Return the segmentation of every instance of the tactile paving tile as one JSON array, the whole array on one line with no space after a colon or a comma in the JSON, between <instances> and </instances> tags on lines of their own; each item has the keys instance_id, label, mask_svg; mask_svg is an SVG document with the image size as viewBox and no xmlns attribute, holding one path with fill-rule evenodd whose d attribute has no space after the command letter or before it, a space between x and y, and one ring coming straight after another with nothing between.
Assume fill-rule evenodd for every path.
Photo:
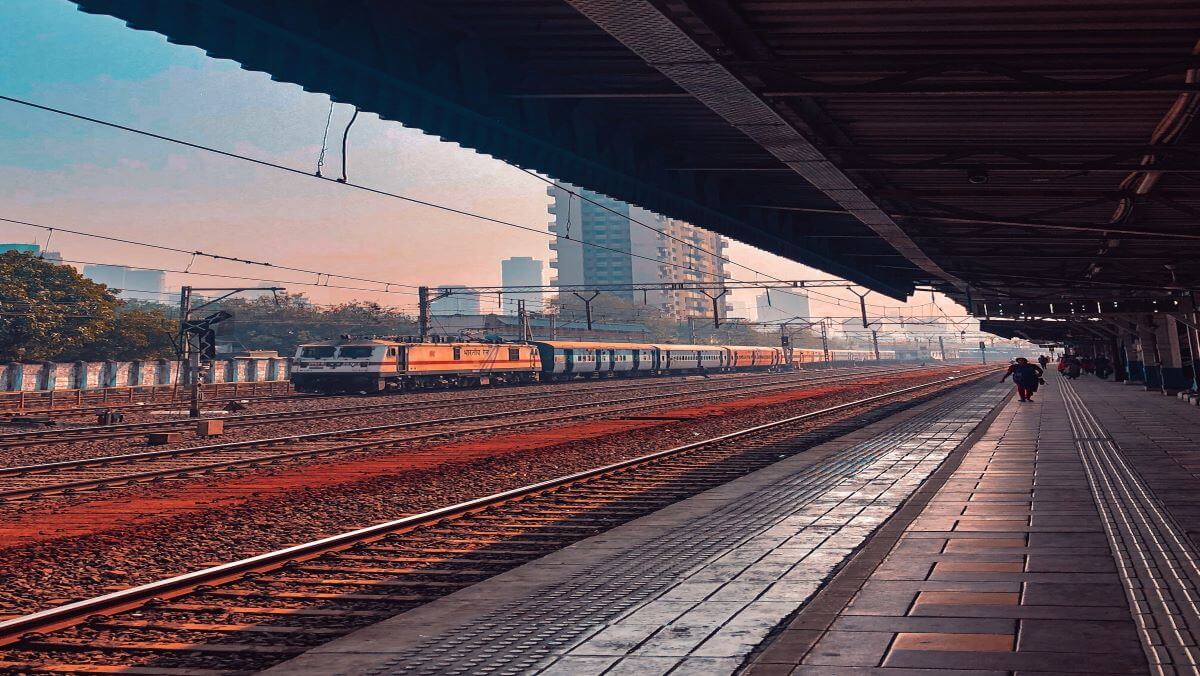
<instances>
[{"instance_id":1,"label":"tactile paving tile","mask_svg":"<svg viewBox=\"0 0 1200 676\"><path fill-rule=\"evenodd\" d=\"M1130 465L1107 431L1087 407L1070 382L1066 381L1061 389L1067 408L1073 434L1119 571L1152 673L1162 676L1177 674L1200 675L1200 649L1196 645L1200 633L1200 596L1196 593L1200 579L1200 557L1189 540L1142 478Z\"/></svg>"},{"instance_id":2,"label":"tactile paving tile","mask_svg":"<svg viewBox=\"0 0 1200 676\"><path fill-rule=\"evenodd\" d=\"M989 385L972 387L953 395L870 439L842 449L823 462L791 474L749 498L710 512L650 543L622 551L587 568L565 582L529 598L495 607L484 618L433 638L367 672L378 676L394 674L519 674L539 671L612 621L664 593L697 568L730 551L786 519L807 513L819 499L833 494L833 505L857 505L840 513L829 505L819 506L820 515L832 516L842 527L867 505L885 504L892 510L966 437L1009 392L1009 388ZM876 514L868 527L850 528L837 543L828 537L839 529L813 522L814 549L824 544L832 555L821 560L826 576L889 515ZM872 502L893 485L898 487L885 503Z\"/></svg>"}]
</instances>

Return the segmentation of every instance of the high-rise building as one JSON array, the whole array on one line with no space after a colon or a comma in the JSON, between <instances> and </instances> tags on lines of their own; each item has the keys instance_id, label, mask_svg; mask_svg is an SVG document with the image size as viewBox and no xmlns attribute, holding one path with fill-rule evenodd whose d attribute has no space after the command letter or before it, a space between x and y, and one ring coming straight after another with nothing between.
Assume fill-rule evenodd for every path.
<instances>
[{"instance_id":1,"label":"high-rise building","mask_svg":"<svg viewBox=\"0 0 1200 676\"><path fill-rule=\"evenodd\" d=\"M430 302L430 314L437 316L462 315L481 315L481 304L479 295L462 293L455 291L468 288L460 285L445 285L437 287L436 295L449 294Z\"/></svg>"},{"instance_id":2,"label":"high-rise building","mask_svg":"<svg viewBox=\"0 0 1200 676\"><path fill-rule=\"evenodd\" d=\"M542 261L528 257L512 257L501 261L502 275L502 285L506 287L521 286L542 286ZM518 301L523 300L528 311L541 311L543 303L543 295L541 291L507 293L503 294L502 314L516 314L518 307Z\"/></svg>"},{"instance_id":3,"label":"high-rise building","mask_svg":"<svg viewBox=\"0 0 1200 676\"><path fill-rule=\"evenodd\" d=\"M550 244L553 255L549 266L556 272L551 284L591 286L603 289L607 285L621 285L678 282L716 282L725 278L722 258L727 244L723 237L681 221L566 184L557 184L546 189L553 201L547 209L554 218L548 229L557 236ZM713 300L698 290L657 290L644 293L628 289L613 288L610 292L631 302L645 302L676 318L712 315ZM727 301L718 300L718 315L724 317L729 310ZM580 240L598 245L585 247ZM587 199L575 197L574 191Z\"/></svg>"},{"instance_id":4,"label":"high-rise building","mask_svg":"<svg viewBox=\"0 0 1200 676\"><path fill-rule=\"evenodd\" d=\"M807 319L810 313L808 297L803 292L792 290L774 290L766 291L756 297L757 321L762 322L779 322L794 318Z\"/></svg>"},{"instance_id":5,"label":"high-rise building","mask_svg":"<svg viewBox=\"0 0 1200 676\"><path fill-rule=\"evenodd\" d=\"M166 302L167 298L165 291L165 274L161 271L110 265L84 265L83 275L95 282L103 284L117 291L117 297L126 300L135 300L157 302Z\"/></svg>"}]
</instances>

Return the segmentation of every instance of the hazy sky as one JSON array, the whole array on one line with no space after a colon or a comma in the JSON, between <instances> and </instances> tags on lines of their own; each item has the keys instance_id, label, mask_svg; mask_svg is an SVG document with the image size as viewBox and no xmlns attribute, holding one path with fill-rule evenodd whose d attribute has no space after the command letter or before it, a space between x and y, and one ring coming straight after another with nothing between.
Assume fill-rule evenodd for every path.
<instances>
[{"instance_id":1,"label":"hazy sky","mask_svg":"<svg viewBox=\"0 0 1200 676\"><path fill-rule=\"evenodd\" d=\"M0 101L0 217L402 284L499 285L500 259L519 254L549 260L548 237L370 194ZM330 105L329 98L204 55L199 49L170 44L159 34L130 30L114 18L84 14L66 0L4 0L0 5L0 93L311 171L315 170ZM501 162L364 112L350 131L347 174L356 182L544 230L548 221L545 183ZM221 262L57 233L49 245L69 260L273 278L321 303L363 298L403 307L415 306L414 295L339 290L301 285L319 281L313 276ZM828 278L822 273L735 242L727 253L735 261L784 279ZM46 232L0 222L0 241L46 243ZM850 316L858 304L848 292L834 292L845 299L840 306L812 298L813 315ZM169 273L168 285L229 286L233 280ZM339 104L334 110L329 146L337 146L352 108ZM939 314L922 292L908 304L915 316ZM324 174L340 174L340 147L329 148ZM736 316L745 316L755 293L733 294ZM733 266L726 270L737 279L755 279L752 273ZM962 309L942 298L939 304L951 315L962 315ZM895 307L900 304L873 295L872 305Z\"/></svg>"}]
</instances>

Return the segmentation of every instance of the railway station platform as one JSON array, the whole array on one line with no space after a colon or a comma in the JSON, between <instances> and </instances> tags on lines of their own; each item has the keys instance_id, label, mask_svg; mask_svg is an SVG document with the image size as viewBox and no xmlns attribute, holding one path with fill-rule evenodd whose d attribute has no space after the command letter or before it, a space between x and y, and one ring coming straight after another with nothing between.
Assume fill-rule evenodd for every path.
<instances>
[{"instance_id":1,"label":"railway station platform","mask_svg":"<svg viewBox=\"0 0 1200 676\"><path fill-rule=\"evenodd\" d=\"M266 672L276 674L686 674L966 676L1085 674L1200 674L1200 557L1194 544L1200 536L1200 410L1169 397L1088 377L1071 383L1052 373L1035 401L1023 404L993 380L935 399L496 577L309 651Z\"/></svg>"}]
</instances>

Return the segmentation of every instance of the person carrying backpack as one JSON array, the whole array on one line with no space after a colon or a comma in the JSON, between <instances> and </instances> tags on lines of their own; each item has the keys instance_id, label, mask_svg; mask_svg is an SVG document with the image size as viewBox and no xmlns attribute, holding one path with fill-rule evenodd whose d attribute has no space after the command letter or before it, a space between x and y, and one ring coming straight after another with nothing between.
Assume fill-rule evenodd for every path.
<instances>
[{"instance_id":1,"label":"person carrying backpack","mask_svg":"<svg viewBox=\"0 0 1200 676\"><path fill-rule=\"evenodd\" d=\"M1044 372L1039 366L1032 364L1024 357L1019 357L1014 364L1010 365L1002 378L1001 383L1011 375L1018 392L1019 400L1023 402L1032 400L1033 393L1037 390Z\"/></svg>"}]
</instances>

